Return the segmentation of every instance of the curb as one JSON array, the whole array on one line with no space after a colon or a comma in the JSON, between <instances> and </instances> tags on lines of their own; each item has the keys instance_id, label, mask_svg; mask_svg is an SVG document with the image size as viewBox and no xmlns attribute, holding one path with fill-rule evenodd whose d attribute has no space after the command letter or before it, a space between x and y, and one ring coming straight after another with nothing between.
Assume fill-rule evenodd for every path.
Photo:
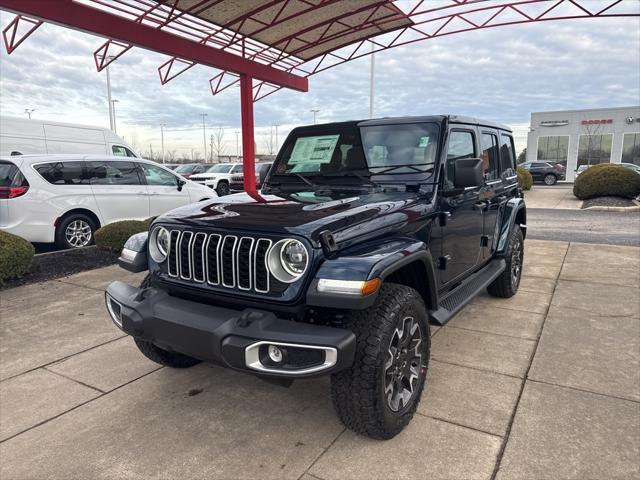
<instances>
[{"instance_id":1,"label":"curb","mask_svg":"<svg viewBox=\"0 0 640 480\"><path fill-rule=\"evenodd\" d=\"M640 204L635 206L625 207L615 207L599 206L595 206L583 208L581 210L601 211L618 212L631 212L640 211Z\"/></svg>"}]
</instances>

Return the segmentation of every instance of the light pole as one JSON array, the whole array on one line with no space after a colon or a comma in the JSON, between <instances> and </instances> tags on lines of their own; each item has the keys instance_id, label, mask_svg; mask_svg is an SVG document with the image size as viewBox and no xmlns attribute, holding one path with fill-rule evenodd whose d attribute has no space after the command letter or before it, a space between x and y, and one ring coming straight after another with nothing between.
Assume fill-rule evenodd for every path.
<instances>
[{"instance_id":1,"label":"light pole","mask_svg":"<svg viewBox=\"0 0 640 480\"><path fill-rule=\"evenodd\" d=\"M321 110L317 109L312 109L309 111L313 113L313 124L316 124L316 114Z\"/></svg>"},{"instance_id":2,"label":"light pole","mask_svg":"<svg viewBox=\"0 0 640 480\"><path fill-rule=\"evenodd\" d=\"M116 99L112 99L114 100L111 100L112 108L111 108L113 116L113 122L112 129L114 133L117 133L116 126L116 118L115 103L119 102L120 101Z\"/></svg>"},{"instance_id":3,"label":"light pole","mask_svg":"<svg viewBox=\"0 0 640 480\"><path fill-rule=\"evenodd\" d=\"M106 72L107 94L109 113L110 129L115 132L115 123L113 105L111 94L110 72L108 63L105 68ZM115 57L111 56L107 56L107 61L111 60ZM105 57L103 55L99 55L97 58L101 60Z\"/></svg>"},{"instance_id":4,"label":"light pole","mask_svg":"<svg viewBox=\"0 0 640 480\"><path fill-rule=\"evenodd\" d=\"M202 117L203 137L204 157L204 162L207 163L206 142L206 135L205 118L209 115L206 113L201 113L200 116Z\"/></svg>"},{"instance_id":5,"label":"light pole","mask_svg":"<svg viewBox=\"0 0 640 480\"><path fill-rule=\"evenodd\" d=\"M34 109L26 109L23 111L27 114L29 119L31 119L31 114L36 110Z\"/></svg>"},{"instance_id":6,"label":"light pole","mask_svg":"<svg viewBox=\"0 0 640 480\"><path fill-rule=\"evenodd\" d=\"M239 143L239 131L237 131L235 132L236 138L236 156L238 157L240 156Z\"/></svg>"},{"instance_id":7,"label":"light pole","mask_svg":"<svg viewBox=\"0 0 640 480\"><path fill-rule=\"evenodd\" d=\"M273 126L275 126L275 150L277 153L279 148L278 133L278 127L281 125L277 124Z\"/></svg>"},{"instance_id":8,"label":"light pole","mask_svg":"<svg viewBox=\"0 0 640 480\"><path fill-rule=\"evenodd\" d=\"M165 162L165 158L164 139L164 131L163 129L165 125L163 124L160 125L161 133L161 141L162 161L163 165Z\"/></svg>"},{"instance_id":9,"label":"light pole","mask_svg":"<svg viewBox=\"0 0 640 480\"><path fill-rule=\"evenodd\" d=\"M371 43L371 52L370 58L371 56L370 71L370 91L369 114L369 118L373 118L374 112L374 101L375 89L374 76L375 62L374 43Z\"/></svg>"}]
</instances>

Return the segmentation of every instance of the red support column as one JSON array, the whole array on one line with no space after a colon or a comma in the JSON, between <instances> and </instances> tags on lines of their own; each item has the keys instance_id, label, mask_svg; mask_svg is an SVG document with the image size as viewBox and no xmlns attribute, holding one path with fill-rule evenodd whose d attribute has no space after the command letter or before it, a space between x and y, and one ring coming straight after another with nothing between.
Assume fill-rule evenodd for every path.
<instances>
[{"instance_id":1,"label":"red support column","mask_svg":"<svg viewBox=\"0 0 640 480\"><path fill-rule=\"evenodd\" d=\"M252 194L256 194L255 169L255 155L253 105L252 77L245 74L240 74L240 81L241 111L242 133L242 148L243 166L244 188L247 193Z\"/></svg>"}]
</instances>

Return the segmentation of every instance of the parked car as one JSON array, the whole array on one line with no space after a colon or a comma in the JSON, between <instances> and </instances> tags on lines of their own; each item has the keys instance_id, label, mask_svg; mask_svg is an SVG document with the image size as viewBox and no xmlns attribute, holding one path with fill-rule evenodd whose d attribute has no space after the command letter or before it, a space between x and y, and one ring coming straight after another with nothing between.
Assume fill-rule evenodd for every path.
<instances>
[{"instance_id":1,"label":"parked car","mask_svg":"<svg viewBox=\"0 0 640 480\"><path fill-rule=\"evenodd\" d=\"M132 147L112 131L108 129L94 126L12 117L0 116L0 156L12 156L28 154L89 154L110 155L126 157L139 157Z\"/></svg>"},{"instance_id":2,"label":"parked car","mask_svg":"<svg viewBox=\"0 0 640 480\"><path fill-rule=\"evenodd\" d=\"M115 221L129 219L145 219L162 214L177 207L202 200L216 197L216 193L203 186L187 180L155 162L137 158L123 159L102 156L58 155L26 155L0 158L0 229L24 238L30 242L56 243L59 248L76 248L92 244L94 231L101 226Z\"/></svg>"},{"instance_id":3,"label":"parked car","mask_svg":"<svg viewBox=\"0 0 640 480\"><path fill-rule=\"evenodd\" d=\"M575 171L575 178L576 178L582 173L589 168L589 165L579 165Z\"/></svg>"},{"instance_id":4,"label":"parked car","mask_svg":"<svg viewBox=\"0 0 640 480\"><path fill-rule=\"evenodd\" d=\"M274 162L263 162L255 164L255 176L256 188L260 188L273 163ZM234 175L230 177L230 190L233 192L244 191L244 173Z\"/></svg>"},{"instance_id":5,"label":"parked car","mask_svg":"<svg viewBox=\"0 0 640 480\"><path fill-rule=\"evenodd\" d=\"M174 170L180 166L182 165L178 163L163 163L162 165L167 168L171 170Z\"/></svg>"},{"instance_id":6,"label":"parked car","mask_svg":"<svg viewBox=\"0 0 640 480\"><path fill-rule=\"evenodd\" d=\"M192 163L188 164L182 164L178 166L174 169L175 172L188 179L193 175L196 175L204 172L207 167L205 165L198 163Z\"/></svg>"},{"instance_id":7,"label":"parked car","mask_svg":"<svg viewBox=\"0 0 640 480\"><path fill-rule=\"evenodd\" d=\"M416 410L425 382L430 352L430 322L443 325L485 288L495 297L509 298L517 292L522 271L526 220L525 204L517 184L513 138L508 127L465 117L433 116L378 119L295 128L288 136L260 193L240 193L172 211L155 219L149 230L128 240L118 263L129 271L149 271L139 288L117 281L108 286L105 304L114 323L133 338L143 355L164 366L185 368L204 360L280 382L319 375L331 375L331 397L339 417L348 428L380 440L393 437L408 424ZM318 165L315 170L295 173L300 164Z\"/></svg>"},{"instance_id":8,"label":"parked car","mask_svg":"<svg viewBox=\"0 0 640 480\"><path fill-rule=\"evenodd\" d=\"M538 161L534 162L526 162L518 166L527 169L531 174L534 182L542 182L547 185L555 185L558 180L565 180L566 176L565 167L559 163L541 162Z\"/></svg>"},{"instance_id":9,"label":"parked car","mask_svg":"<svg viewBox=\"0 0 640 480\"><path fill-rule=\"evenodd\" d=\"M220 197L230 193L230 185L232 176L237 175L242 173L242 163L224 163L210 166L203 172L193 176L192 180L207 186L215 190Z\"/></svg>"}]
</instances>

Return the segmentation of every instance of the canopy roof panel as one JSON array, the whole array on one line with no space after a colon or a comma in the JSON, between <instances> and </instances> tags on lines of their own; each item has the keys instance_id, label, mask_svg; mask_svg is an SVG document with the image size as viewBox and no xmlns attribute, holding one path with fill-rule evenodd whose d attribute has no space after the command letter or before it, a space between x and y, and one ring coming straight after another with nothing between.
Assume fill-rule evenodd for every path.
<instances>
[{"instance_id":1,"label":"canopy roof panel","mask_svg":"<svg viewBox=\"0 0 640 480\"><path fill-rule=\"evenodd\" d=\"M389 0L290 0L286 1L244 0L240 2L236 0L222 0L198 9L199 0L172 0L169 5L200 19L225 28L306 61L361 40L410 26L414 22Z\"/></svg>"}]
</instances>

